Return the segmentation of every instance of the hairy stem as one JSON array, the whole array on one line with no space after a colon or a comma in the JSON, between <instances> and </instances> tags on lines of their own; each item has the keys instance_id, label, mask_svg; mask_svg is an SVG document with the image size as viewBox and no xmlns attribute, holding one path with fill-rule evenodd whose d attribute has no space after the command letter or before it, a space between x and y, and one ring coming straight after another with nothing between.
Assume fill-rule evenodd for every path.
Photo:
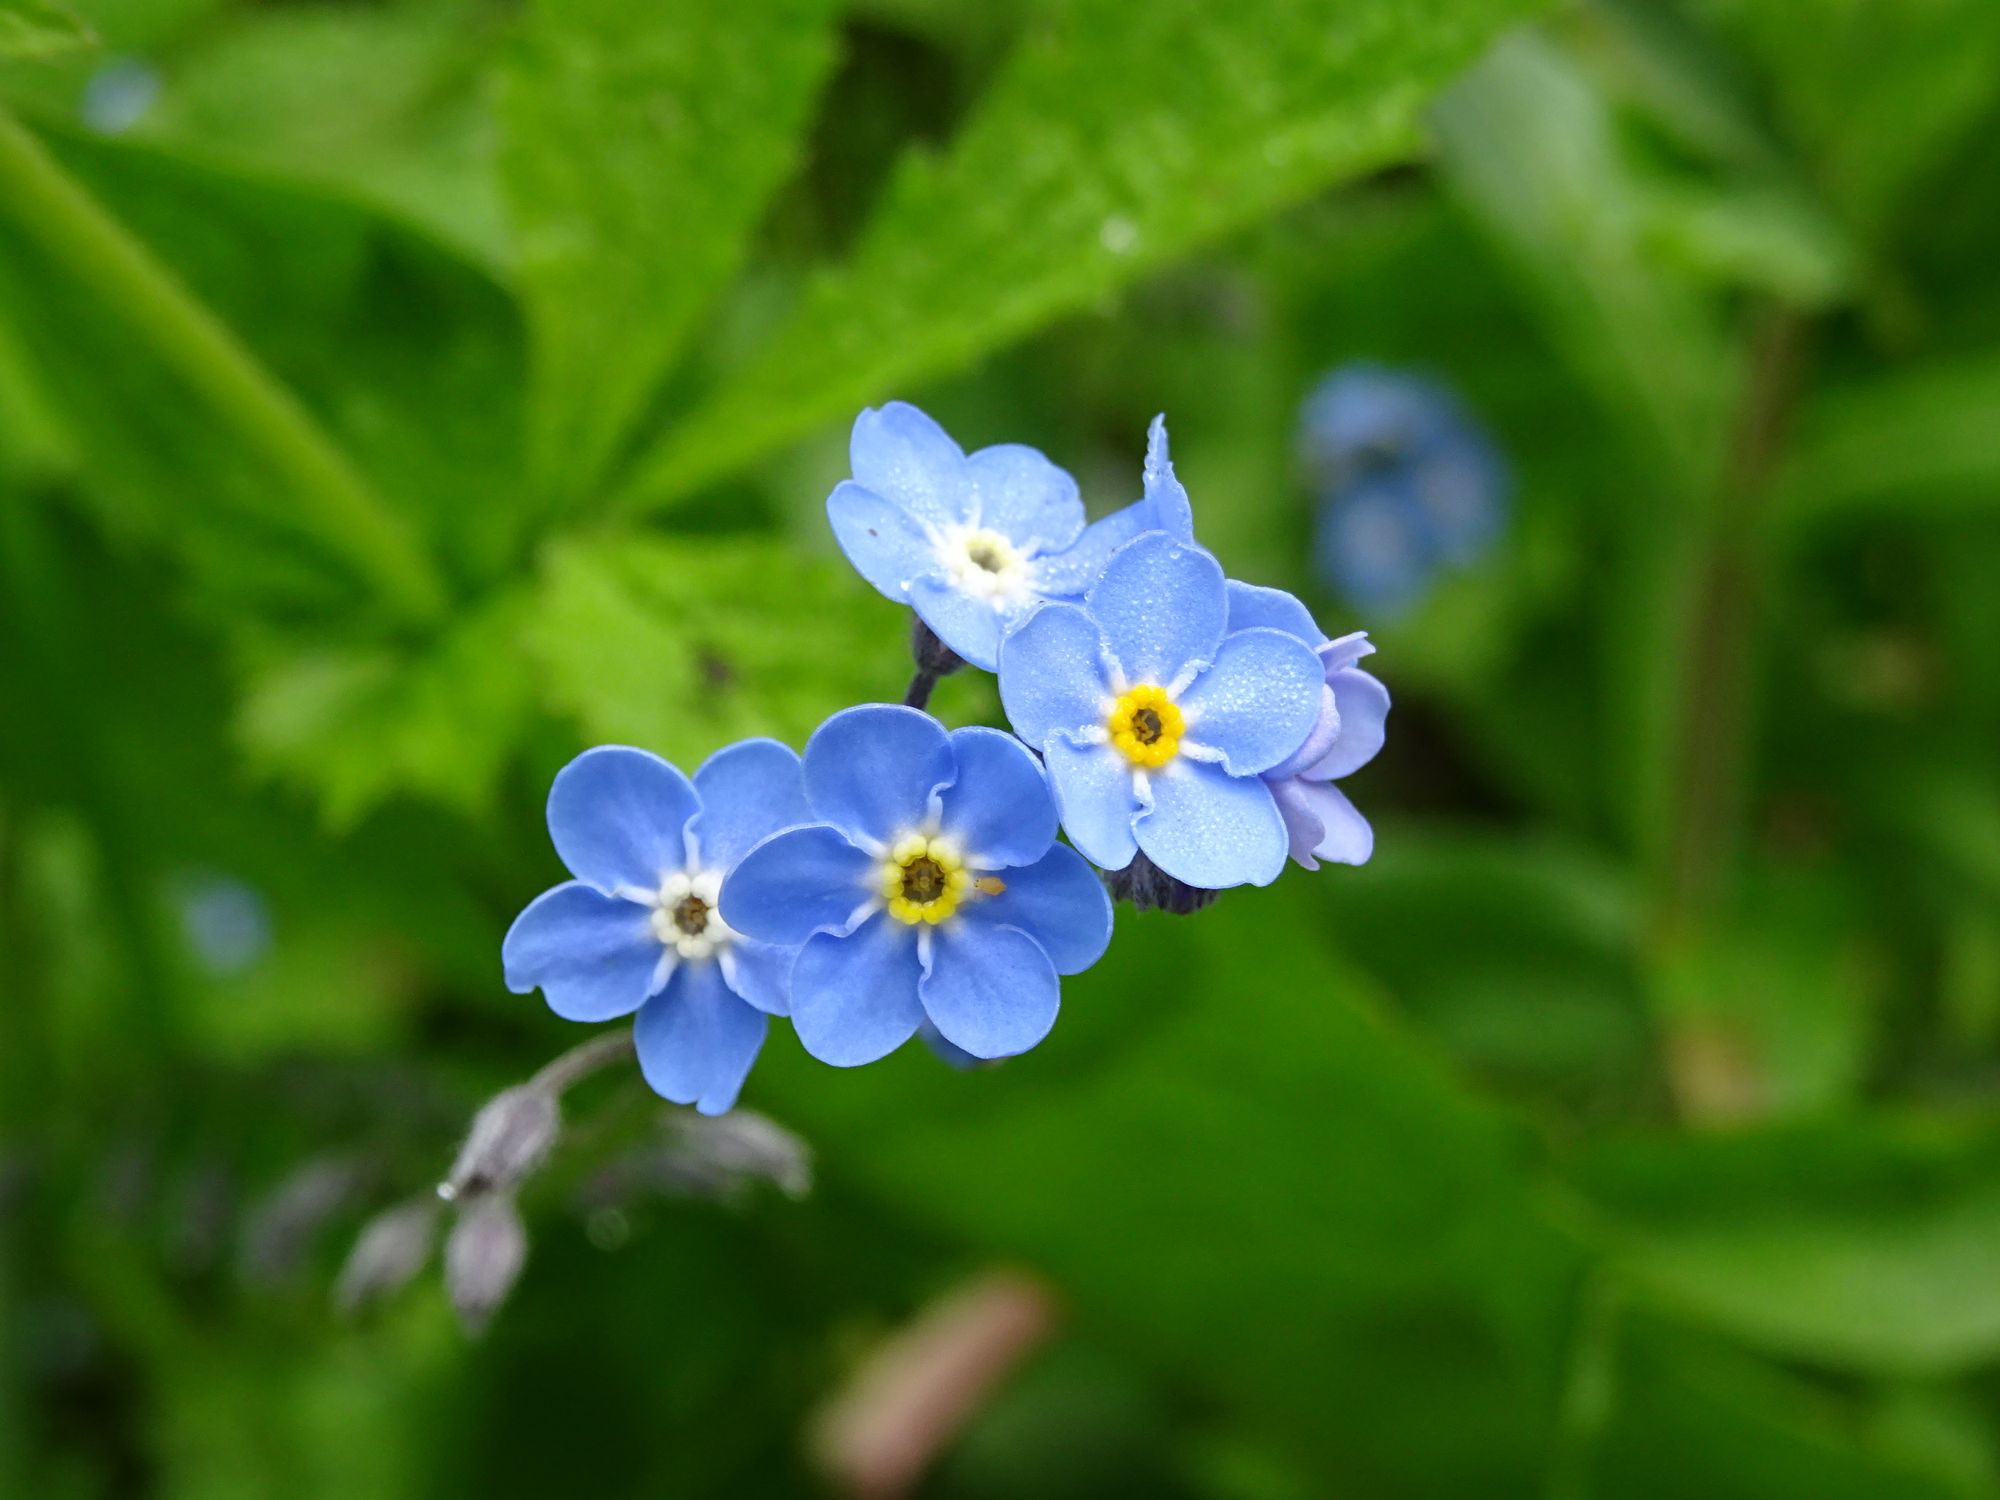
<instances>
[{"instance_id":1,"label":"hairy stem","mask_svg":"<svg viewBox=\"0 0 2000 1500\"><path fill-rule=\"evenodd\" d=\"M1796 313L1775 308L1766 317L1754 340L1743 398L1699 565L1691 644L1686 654L1682 704L1674 752L1669 828L1655 935L1669 944L1701 920L1719 894L1743 800L1754 626L1763 600L1754 534L1782 453L1800 383L1806 328Z\"/></svg>"},{"instance_id":2,"label":"hairy stem","mask_svg":"<svg viewBox=\"0 0 2000 1500\"><path fill-rule=\"evenodd\" d=\"M0 110L0 210L129 327L137 337L292 485L293 496L316 532L361 570L400 614L415 621L437 617L446 605L438 572L395 512L365 481L292 393L191 292L54 160L32 133Z\"/></svg>"},{"instance_id":3,"label":"hairy stem","mask_svg":"<svg viewBox=\"0 0 2000 1500\"><path fill-rule=\"evenodd\" d=\"M593 1037L557 1057L540 1069L530 1080L531 1085L558 1095L591 1074L633 1055L634 1049L633 1034L629 1028Z\"/></svg>"}]
</instances>

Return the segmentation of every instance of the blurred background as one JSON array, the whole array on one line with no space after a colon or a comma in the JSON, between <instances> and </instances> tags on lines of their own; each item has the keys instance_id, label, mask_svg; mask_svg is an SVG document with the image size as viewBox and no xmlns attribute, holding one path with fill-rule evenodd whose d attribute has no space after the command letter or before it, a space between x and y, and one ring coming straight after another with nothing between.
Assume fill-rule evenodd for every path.
<instances>
[{"instance_id":1,"label":"blurred background","mask_svg":"<svg viewBox=\"0 0 2000 1500\"><path fill-rule=\"evenodd\" d=\"M2000 9L1987 0L852 0L0 0L0 1494L38 1497L755 1496L1942 1500L2000 1496L2000 1107ZM859 1072L814 1066L775 1029L734 1124L702 1134L614 1066L570 1090L566 1136L519 1201L527 1262L481 1334L461 1326L429 1248L447 1224L431 1196L478 1105L587 1035L500 984L505 924L560 873L540 821L550 774L586 744L634 742L686 765L744 733L802 737L834 709L902 692L907 623L838 559L822 513L860 406L915 399L968 446L1027 441L1076 473L1095 513L1136 497L1146 421L1164 409L1203 538L1234 575L1300 591L1330 632L1369 628L1396 704L1385 754L1345 785L1378 829L1374 861L1235 892L1194 918L1130 914L1037 1052L962 1074L917 1047ZM947 721L998 721L991 682L961 673L937 696ZM342 1265L371 1222L375 1269Z\"/></svg>"}]
</instances>

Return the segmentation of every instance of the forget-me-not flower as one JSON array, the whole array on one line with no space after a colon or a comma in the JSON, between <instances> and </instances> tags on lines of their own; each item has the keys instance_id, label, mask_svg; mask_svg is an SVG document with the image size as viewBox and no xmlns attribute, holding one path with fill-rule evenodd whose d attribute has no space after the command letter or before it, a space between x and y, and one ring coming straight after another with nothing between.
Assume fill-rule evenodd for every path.
<instances>
[{"instance_id":1,"label":"forget-me-not flower","mask_svg":"<svg viewBox=\"0 0 2000 1500\"><path fill-rule=\"evenodd\" d=\"M600 747L581 754L556 776L548 801L547 822L559 856L576 878L546 891L520 914L502 942L506 983L517 994L541 988L552 1010L570 1021L608 1021L637 1012L633 1038L646 1081L663 1097L713 1115L731 1107L766 1035L767 1015L788 1013L787 981L796 949L747 938L722 920L717 907L724 877L756 843L777 830L810 820L799 756L776 741L757 739L719 750L690 779L658 756L628 747Z\"/></svg>"},{"instance_id":2,"label":"forget-me-not flower","mask_svg":"<svg viewBox=\"0 0 2000 1500\"><path fill-rule=\"evenodd\" d=\"M1328 640L1303 603L1287 592L1229 581L1228 630L1275 629L1294 636L1315 650L1325 672L1319 716L1305 743L1287 759L1264 773L1287 829L1291 857L1307 869L1316 869L1319 860L1355 865L1367 862L1373 851L1373 833L1366 819L1333 782L1354 772L1374 758L1383 745L1390 699L1384 684L1356 664L1375 650L1363 631Z\"/></svg>"},{"instance_id":3,"label":"forget-me-not flower","mask_svg":"<svg viewBox=\"0 0 2000 1500\"><path fill-rule=\"evenodd\" d=\"M1064 827L1079 850L1107 870L1124 869L1140 851L1175 881L1206 889L1272 882L1283 869L1290 845L1283 818L1263 775L1299 751L1318 719L1324 675L1320 660L1302 639L1266 626L1229 633L1227 592L1221 568L1207 551L1155 530L1127 544L1114 555L1081 606L1053 602L1039 609L1003 644L999 677L1001 700L1018 734L1043 752Z\"/></svg>"},{"instance_id":4,"label":"forget-me-not flower","mask_svg":"<svg viewBox=\"0 0 2000 1500\"><path fill-rule=\"evenodd\" d=\"M1360 362L1335 371L1317 386L1302 406L1300 444L1308 480L1323 500L1315 551L1317 566L1330 585L1356 604L1395 610L1413 603L1440 567L1471 563L1491 545L1506 520L1507 472L1490 437L1448 389L1418 375Z\"/></svg>"},{"instance_id":5,"label":"forget-me-not flower","mask_svg":"<svg viewBox=\"0 0 2000 1500\"><path fill-rule=\"evenodd\" d=\"M1015 1055L1036 1045L1052 1027L1059 1005L1059 975L1078 974L1102 956L1111 935L1111 907L1097 875L1076 852L1055 842L1058 820L1043 769L1021 742L997 730L975 727L948 732L929 714L901 706L869 705L838 712L815 731L804 752L805 791L816 823L774 834L749 852L722 885L722 913L735 929L774 943L801 944L791 976L792 1021L807 1052L837 1066L859 1065L886 1056L928 1023L951 1045L981 1059Z\"/></svg>"},{"instance_id":6,"label":"forget-me-not flower","mask_svg":"<svg viewBox=\"0 0 2000 1500\"><path fill-rule=\"evenodd\" d=\"M1035 449L1016 444L995 445L968 455L934 420L908 403L892 402L858 416L849 442L853 478L841 482L828 498L828 518L846 556L869 583L888 598L909 604L936 636L958 656L986 670L996 670L1000 642L1009 628L1045 599L1077 597L1094 581L1115 548L1151 526L1151 512L1143 502L1087 527L1075 480Z\"/></svg>"}]
</instances>

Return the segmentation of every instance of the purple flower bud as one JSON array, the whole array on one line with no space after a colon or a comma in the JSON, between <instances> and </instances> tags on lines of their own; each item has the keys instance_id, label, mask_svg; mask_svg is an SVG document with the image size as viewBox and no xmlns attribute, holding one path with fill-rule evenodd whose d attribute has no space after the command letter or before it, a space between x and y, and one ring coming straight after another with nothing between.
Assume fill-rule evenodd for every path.
<instances>
[{"instance_id":1,"label":"purple flower bud","mask_svg":"<svg viewBox=\"0 0 2000 1500\"><path fill-rule=\"evenodd\" d=\"M531 1083L512 1087L493 1097L476 1115L451 1171L437 1191L440 1199L455 1201L494 1191L507 1191L517 1186L540 1166L560 1133L560 1107L554 1092Z\"/></svg>"},{"instance_id":2,"label":"purple flower bud","mask_svg":"<svg viewBox=\"0 0 2000 1500\"><path fill-rule=\"evenodd\" d=\"M434 1246L439 1209L434 1199L418 1198L383 1211L365 1226L340 1273L335 1290L335 1303L345 1312L354 1312L401 1289L428 1263Z\"/></svg>"},{"instance_id":3,"label":"purple flower bud","mask_svg":"<svg viewBox=\"0 0 2000 1500\"><path fill-rule=\"evenodd\" d=\"M527 1257L526 1230L511 1196L501 1193L486 1193L474 1199L460 1212L444 1248L445 1279L448 1296L463 1325L473 1334L482 1332L516 1283Z\"/></svg>"}]
</instances>

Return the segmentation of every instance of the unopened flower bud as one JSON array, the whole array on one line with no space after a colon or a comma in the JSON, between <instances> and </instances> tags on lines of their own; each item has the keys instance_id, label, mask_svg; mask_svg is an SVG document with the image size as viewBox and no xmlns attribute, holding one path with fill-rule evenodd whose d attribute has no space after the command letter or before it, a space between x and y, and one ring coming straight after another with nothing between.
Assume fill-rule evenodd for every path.
<instances>
[{"instance_id":1,"label":"unopened flower bud","mask_svg":"<svg viewBox=\"0 0 2000 1500\"><path fill-rule=\"evenodd\" d=\"M801 1139L761 1114L739 1108L717 1118L678 1113L672 1119L680 1151L703 1169L705 1174L731 1187L751 1178L771 1182L790 1197L802 1198L811 1191L813 1172L811 1148Z\"/></svg>"},{"instance_id":2,"label":"unopened flower bud","mask_svg":"<svg viewBox=\"0 0 2000 1500\"><path fill-rule=\"evenodd\" d=\"M365 1226L340 1273L335 1290L335 1302L343 1311L354 1312L399 1290L420 1272L432 1254L439 1210L435 1200L419 1198L381 1212Z\"/></svg>"},{"instance_id":3,"label":"unopened flower bud","mask_svg":"<svg viewBox=\"0 0 2000 1500\"><path fill-rule=\"evenodd\" d=\"M488 1102L474 1118L467 1137L446 1180L439 1186L438 1197L453 1202L487 1192L511 1190L537 1169L545 1158L560 1131L560 1108L554 1092L531 1083L504 1090Z\"/></svg>"},{"instance_id":4,"label":"unopened flower bud","mask_svg":"<svg viewBox=\"0 0 2000 1500\"><path fill-rule=\"evenodd\" d=\"M249 1281L264 1284L278 1283L298 1271L326 1224L353 1200L362 1178L355 1164L347 1160L324 1158L312 1161L285 1178L251 1210L240 1231L239 1264L242 1275Z\"/></svg>"},{"instance_id":5,"label":"unopened flower bud","mask_svg":"<svg viewBox=\"0 0 2000 1500\"><path fill-rule=\"evenodd\" d=\"M1125 868L1105 873L1107 891L1114 901L1129 901L1139 911L1160 910L1179 915L1191 914L1212 904L1220 893L1216 890L1192 886L1167 875L1141 851Z\"/></svg>"},{"instance_id":6,"label":"unopened flower bud","mask_svg":"<svg viewBox=\"0 0 2000 1500\"><path fill-rule=\"evenodd\" d=\"M510 1195L489 1192L474 1199L460 1212L445 1246L445 1278L448 1295L462 1323L472 1334L482 1332L516 1283L525 1262L527 1246L526 1230Z\"/></svg>"}]
</instances>

